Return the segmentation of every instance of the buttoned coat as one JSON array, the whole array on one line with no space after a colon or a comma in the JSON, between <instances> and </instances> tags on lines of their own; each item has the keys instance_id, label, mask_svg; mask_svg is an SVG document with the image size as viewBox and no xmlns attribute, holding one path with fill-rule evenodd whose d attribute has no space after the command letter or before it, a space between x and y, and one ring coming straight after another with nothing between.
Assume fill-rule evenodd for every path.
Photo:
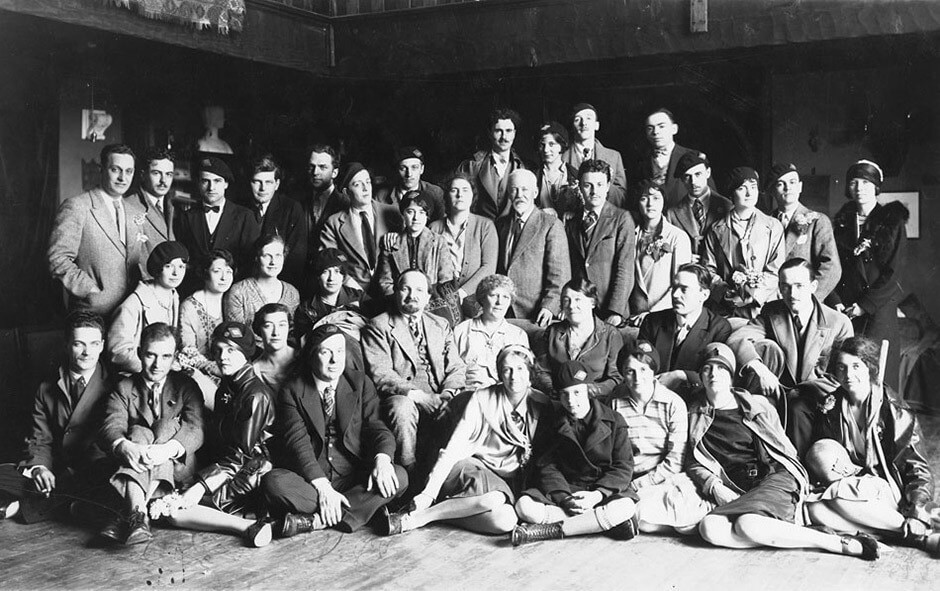
<instances>
[{"instance_id":1,"label":"buttoned coat","mask_svg":"<svg viewBox=\"0 0 940 591\"><path fill-rule=\"evenodd\" d=\"M483 278L496 273L499 248L499 242L494 223L490 219L471 213L467 222L464 241L464 254L461 268L458 273L457 287L462 289L470 296L474 296L477 285ZM446 219L431 222L429 227L432 231L443 235L446 230Z\"/></svg>"},{"instance_id":2,"label":"buttoned coat","mask_svg":"<svg viewBox=\"0 0 940 591\"><path fill-rule=\"evenodd\" d=\"M603 205L588 242L583 239L582 222L583 214L573 216L564 223L571 260L572 275L585 277L597 286L598 309L604 314L617 314L625 318L629 317L631 312L629 302L635 279L634 265L636 254L636 231L632 217L625 211L608 202Z\"/></svg>"},{"instance_id":3,"label":"buttoned coat","mask_svg":"<svg viewBox=\"0 0 940 591\"><path fill-rule=\"evenodd\" d=\"M145 213L142 223L134 228L145 236L146 240L139 243L140 252L139 261L141 278L152 279L146 269L146 262L154 248L162 242L175 240L175 235L173 225L176 209L172 199L172 191L162 198L164 210L162 213L153 207L142 189L138 189L131 197L136 198Z\"/></svg>"},{"instance_id":4,"label":"buttoned coat","mask_svg":"<svg viewBox=\"0 0 940 591\"><path fill-rule=\"evenodd\" d=\"M308 243L308 231L307 218L301 204L280 193L275 193L268 205L264 217L260 220L262 236L269 235L278 235L284 240L287 251L282 272L279 278L292 284L299 289L303 286L303 272L307 263ZM261 213L256 211L256 220Z\"/></svg>"},{"instance_id":5,"label":"buttoned coat","mask_svg":"<svg viewBox=\"0 0 940 591\"><path fill-rule=\"evenodd\" d=\"M429 222L440 220L444 218L446 214L446 210L444 200L444 193L442 188L434 184L424 180L420 180L417 191L429 200L431 207L428 217ZM399 193L408 192L394 184L381 187L376 190L374 196L375 201L399 207Z\"/></svg>"},{"instance_id":6,"label":"buttoned coat","mask_svg":"<svg viewBox=\"0 0 940 591\"><path fill-rule=\"evenodd\" d=\"M59 207L50 237L47 258L50 272L53 278L58 279L69 294L69 309L87 310L107 317L132 290L140 279L141 250L134 221L146 214L135 197L125 197L122 202L126 220L124 242L120 237L111 207L111 198L100 187L65 200Z\"/></svg>"},{"instance_id":7,"label":"buttoned coat","mask_svg":"<svg viewBox=\"0 0 940 591\"><path fill-rule=\"evenodd\" d=\"M370 321L363 329L361 334L366 370L381 397L396 395L404 396L414 388L413 382L421 369L419 355L406 318L398 313L383 313ZM424 312L421 316L431 369L439 388L438 394L448 391L458 391L464 387L466 366L457 349L452 330L445 319Z\"/></svg>"},{"instance_id":8,"label":"buttoned coat","mask_svg":"<svg viewBox=\"0 0 940 591\"><path fill-rule=\"evenodd\" d=\"M680 200L677 206L667 210L666 217L669 222L683 230L689 235L693 254L699 255L703 262L705 257L705 237L713 225L719 220L724 218L734 208L731 201L712 190L709 197L704 228L700 228L693 212L692 199L687 195Z\"/></svg>"},{"instance_id":9,"label":"buttoned coat","mask_svg":"<svg viewBox=\"0 0 940 591\"><path fill-rule=\"evenodd\" d=\"M197 205L184 212L177 212L175 230L177 240L185 245L189 251L191 268L199 268L207 262L213 249L223 249L229 251L235 259L237 270L236 281L249 276L254 268L253 247L260 236L261 226L253 212L244 207L226 199L214 234L210 235L203 207ZM190 293L201 286L195 275L187 274L183 293Z\"/></svg>"},{"instance_id":10,"label":"buttoned coat","mask_svg":"<svg viewBox=\"0 0 940 591\"><path fill-rule=\"evenodd\" d=\"M505 254L507 242L514 216L506 216L497 220L496 226L499 245L497 272L509 276L515 284L517 294L512 303L514 318L534 320L539 310L543 308L556 315L560 312L561 287L571 279L571 269L568 242L562 222L552 213L535 209L531 213L513 250L509 263L505 266Z\"/></svg>"},{"instance_id":11,"label":"buttoned coat","mask_svg":"<svg viewBox=\"0 0 940 591\"><path fill-rule=\"evenodd\" d=\"M417 267L427 275L432 285L448 282L456 278L453 262L447 243L443 237L426 227L419 235L418 250L416 257ZM393 295L395 283L402 273L412 268L406 233L400 232L394 246L387 248L386 241L382 241L376 272L377 287L385 296Z\"/></svg>"},{"instance_id":12,"label":"buttoned coat","mask_svg":"<svg viewBox=\"0 0 940 591\"><path fill-rule=\"evenodd\" d=\"M511 203L506 194L507 182L512 171L527 168L521 159L513 150L510 155L505 174L499 178L491 157L491 150L482 150L475 153L471 158L460 163L455 171L459 174L465 174L473 180L475 185L475 198L470 211L493 220L509 213Z\"/></svg>"},{"instance_id":13,"label":"buttoned coat","mask_svg":"<svg viewBox=\"0 0 940 591\"><path fill-rule=\"evenodd\" d=\"M337 248L348 257L350 275L357 283L360 288L367 292L371 291L375 269L370 267L360 233L352 219L353 211L347 208L330 216L323 226L321 237L322 248ZM376 265L378 264L379 254L382 239L387 233L400 231L402 227L402 219L399 211L396 207L372 201L376 254Z\"/></svg>"},{"instance_id":14,"label":"buttoned coat","mask_svg":"<svg viewBox=\"0 0 940 591\"><path fill-rule=\"evenodd\" d=\"M818 284L815 295L823 301L833 290L841 278L842 268L833 232L832 223L826 215L810 210L800 203L790 218L785 231L785 260L801 258L809 262L813 267ZM808 222L804 225L798 224L797 220L802 219Z\"/></svg>"},{"instance_id":15,"label":"buttoned coat","mask_svg":"<svg viewBox=\"0 0 940 591\"><path fill-rule=\"evenodd\" d=\"M705 346L713 342L725 343L731 334L731 327L727 320L705 307L681 344L676 348L677 321L676 314L672 309L653 312L645 317L640 327L638 339L648 341L656 348L660 361L660 372L675 370L685 370L687 380L693 384L700 383L699 372L703 362Z\"/></svg>"},{"instance_id":16,"label":"buttoned coat","mask_svg":"<svg viewBox=\"0 0 940 591\"><path fill-rule=\"evenodd\" d=\"M610 166L610 187L607 198L610 203L621 209L627 209L628 205L626 200L627 190L627 182L625 170L621 154L617 151L606 147L595 137L595 145L592 159L603 161ZM562 160L577 171L578 167L582 159L577 157L574 151L574 143L561 155Z\"/></svg>"},{"instance_id":17,"label":"buttoned coat","mask_svg":"<svg viewBox=\"0 0 940 591\"><path fill-rule=\"evenodd\" d=\"M674 208L688 195L688 190L683 180L674 176L678 162L685 153L698 153L698 150L691 149L680 145L675 144L670 156L664 176L661 190L664 197L665 207L668 211ZM646 152L639 162L639 179L650 179L654 178L653 169L653 154L651 150ZM715 188L714 181L710 176L708 183L714 196Z\"/></svg>"}]
</instances>

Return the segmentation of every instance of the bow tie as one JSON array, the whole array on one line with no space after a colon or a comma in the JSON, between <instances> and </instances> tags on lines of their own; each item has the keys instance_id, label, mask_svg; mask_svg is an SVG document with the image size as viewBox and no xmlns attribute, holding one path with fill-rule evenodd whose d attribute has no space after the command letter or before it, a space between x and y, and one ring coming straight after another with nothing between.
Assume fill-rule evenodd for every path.
<instances>
[{"instance_id":1,"label":"bow tie","mask_svg":"<svg viewBox=\"0 0 940 591\"><path fill-rule=\"evenodd\" d=\"M219 213L221 209L221 206L217 205L212 206L208 205L203 205L204 212L207 213L211 212L215 213Z\"/></svg>"}]
</instances>

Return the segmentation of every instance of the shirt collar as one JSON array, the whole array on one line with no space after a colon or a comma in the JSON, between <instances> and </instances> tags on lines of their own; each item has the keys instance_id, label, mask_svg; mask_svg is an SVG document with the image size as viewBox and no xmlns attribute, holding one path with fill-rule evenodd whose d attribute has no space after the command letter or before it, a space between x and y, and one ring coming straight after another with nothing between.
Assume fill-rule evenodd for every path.
<instances>
[{"instance_id":1,"label":"shirt collar","mask_svg":"<svg viewBox=\"0 0 940 591\"><path fill-rule=\"evenodd\" d=\"M328 387L332 388L335 392L337 388L338 383L338 379L335 381L327 381L323 380L318 377L314 377L314 382L318 392L322 394L325 390Z\"/></svg>"},{"instance_id":2,"label":"shirt collar","mask_svg":"<svg viewBox=\"0 0 940 591\"><path fill-rule=\"evenodd\" d=\"M693 317L686 317L686 323L684 326L688 329L695 325L695 324L704 312L704 307L700 312ZM678 315L677 318L677 329L679 325L678 322Z\"/></svg>"},{"instance_id":3,"label":"shirt collar","mask_svg":"<svg viewBox=\"0 0 940 591\"><path fill-rule=\"evenodd\" d=\"M67 372L70 382L73 383L77 381L80 377L84 378L86 385L89 383L94 373L97 368L93 367L92 369L81 372L73 372L70 368Z\"/></svg>"},{"instance_id":4,"label":"shirt collar","mask_svg":"<svg viewBox=\"0 0 940 591\"><path fill-rule=\"evenodd\" d=\"M536 208L537 207L535 207L530 208L527 213L521 216L517 216L514 211L513 217L519 217L524 225L530 217L531 217Z\"/></svg>"}]
</instances>

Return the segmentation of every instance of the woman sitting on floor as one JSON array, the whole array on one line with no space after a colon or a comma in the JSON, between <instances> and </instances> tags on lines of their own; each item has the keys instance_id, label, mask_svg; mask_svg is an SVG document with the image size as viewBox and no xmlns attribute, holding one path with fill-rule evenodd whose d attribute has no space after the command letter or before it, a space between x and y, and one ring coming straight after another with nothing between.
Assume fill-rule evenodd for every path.
<instances>
[{"instance_id":1,"label":"woman sitting on floor","mask_svg":"<svg viewBox=\"0 0 940 591\"><path fill-rule=\"evenodd\" d=\"M940 555L940 533L928 534L931 519L925 505L933 499L934 483L929 464L918 447L922 435L915 415L902 403L897 400L892 390L878 382L879 346L866 337L853 337L833 347L831 366L838 385L821 382L801 385L802 395L791 405L788 432L798 452L806 456L807 466L820 464L813 442L829 440L845 449L851 461L841 467L844 478L820 480L826 487L822 493L812 496L807 508L811 521L838 531L870 533L884 540L923 549L935 555Z\"/></svg>"},{"instance_id":2,"label":"woman sitting on floor","mask_svg":"<svg viewBox=\"0 0 940 591\"><path fill-rule=\"evenodd\" d=\"M633 471L633 455L626 424L621 416L604 404L588 395L587 370L580 361L570 361L562 364L554 377L554 386L565 412L557 413L550 444L535 463L531 482L535 486L524 491L515 505L519 518L526 523L515 526L510 540L514 546L533 541L605 532L615 539L630 540L638 533L635 512L636 494L629 489Z\"/></svg>"},{"instance_id":3,"label":"woman sitting on floor","mask_svg":"<svg viewBox=\"0 0 940 591\"><path fill-rule=\"evenodd\" d=\"M281 385L293 372L299 351L292 347L288 339L291 329L291 319L290 310L284 305L277 303L264 305L256 314L252 327L255 334L260 337L262 345L261 355L252 364L254 371L261 380L271 388L272 392L278 392Z\"/></svg>"},{"instance_id":4,"label":"woman sitting on floor","mask_svg":"<svg viewBox=\"0 0 940 591\"><path fill-rule=\"evenodd\" d=\"M151 507L151 517L167 516L169 523L177 527L199 531L218 531L242 536L248 546L259 547L269 544L272 537L271 524L260 520L256 521L238 516L245 511L260 512L262 498L258 490L261 477L272 469L266 441L271 437L274 414L273 393L254 373L249 360L255 349L255 337L247 326L234 322L224 322L213 331L211 350L223 377L217 393L212 427L206 438L217 461L198 472L195 484L180 495L171 495L154 502Z\"/></svg>"},{"instance_id":5,"label":"woman sitting on floor","mask_svg":"<svg viewBox=\"0 0 940 591\"><path fill-rule=\"evenodd\" d=\"M224 301L224 320L250 324L258 310L267 303L279 303L285 305L292 315L300 302L299 292L294 286L277 278L283 269L285 259L287 252L283 237L275 234L262 236L254 245L255 261L255 272L253 276L236 283L226 295Z\"/></svg>"},{"instance_id":6,"label":"woman sitting on floor","mask_svg":"<svg viewBox=\"0 0 940 591\"><path fill-rule=\"evenodd\" d=\"M547 397L530 386L531 369L534 362L531 350L511 344L499 353L496 363L503 383L477 390L470 398L462 417L430 473L425 487L414 499L406 512L389 514L388 530L390 535L416 529L433 522L446 520L465 529L486 534L504 534L512 531L518 521L512 504L521 487L533 448L539 449L542 437L551 421L551 405Z\"/></svg>"},{"instance_id":7,"label":"woman sitting on floor","mask_svg":"<svg viewBox=\"0 0 940 591\"><path fill-rule=\"evenodd\" d=\"M880 555L876 540L865 533L842 536L827 533L802 526L803 510L808 484L806 472L797 459L797 452L785 435L775 408L767 399L731 386L736 367L735 357L728 346L720 343L706 345L704 362L701 373L705 393L691 403L689 444L692 457L687 471L703 495L718 506L702 519L698 529L704 539L714 545L732 548L774 547L779 548L809 548L875 560Z\"/></svg>"}]
</instances>

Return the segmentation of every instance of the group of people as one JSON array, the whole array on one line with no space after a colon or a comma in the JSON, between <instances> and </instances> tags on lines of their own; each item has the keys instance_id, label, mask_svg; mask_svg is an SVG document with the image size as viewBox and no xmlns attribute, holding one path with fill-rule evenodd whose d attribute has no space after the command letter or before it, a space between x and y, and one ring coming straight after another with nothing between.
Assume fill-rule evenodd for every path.
<instances>
[{"instance_id":1,"label":"group of people","mask_svg":"<svg viewBox=\"0 0 940 591\"><path fill-rule=\"evenodd\" d=\"M199 202L186 208L172 200L173 155L152 149L139 161L127 145L104 147L100 187L62 202L49 243L49 268L70 296L64 360L38 390L24 459L0 467L0 518L20 514L26 522L108 506L102 538L131 545L152 539L151 523L241 535L251 547L327 527L350 533L372 521L383 534L397 535L440 520L483 534L510 534L513 545L600 532L623 541L643 532L697 533L717 546L806 548L876 559L881 540L940 554L940 535L932 525L933 476L921 450L918 422L889 385L896 378L898 275L908 214L901 204L876 202L884 174L875 162L858 161L846 172L847 203L832 220L800 204L802 185L795 165L774 165L764 186L777 202L771 212L760 211L760 175L746 166L730 171L730 200L717 193L707 155L675 144L678 126L669 110L656 109L644 120L651 152L638 168L644 178L628 187L622 156L597 141L598 113L589 103L572 108L571 128L549 121L537 135L542 164L530 169L512 150L520 118L507 108L490 117L491 146L459 164L441 188L423 179L425 155L415 146L398 150L398 180L373 192L371 171L360 162L341 164L334 148L320 144L309 149L309 187L297 199L280 192L281 169L269 154L251 161L251 207L225 198L234 178L226 161L207 153L197 163Z\"/></svg>"}]
</instances>

